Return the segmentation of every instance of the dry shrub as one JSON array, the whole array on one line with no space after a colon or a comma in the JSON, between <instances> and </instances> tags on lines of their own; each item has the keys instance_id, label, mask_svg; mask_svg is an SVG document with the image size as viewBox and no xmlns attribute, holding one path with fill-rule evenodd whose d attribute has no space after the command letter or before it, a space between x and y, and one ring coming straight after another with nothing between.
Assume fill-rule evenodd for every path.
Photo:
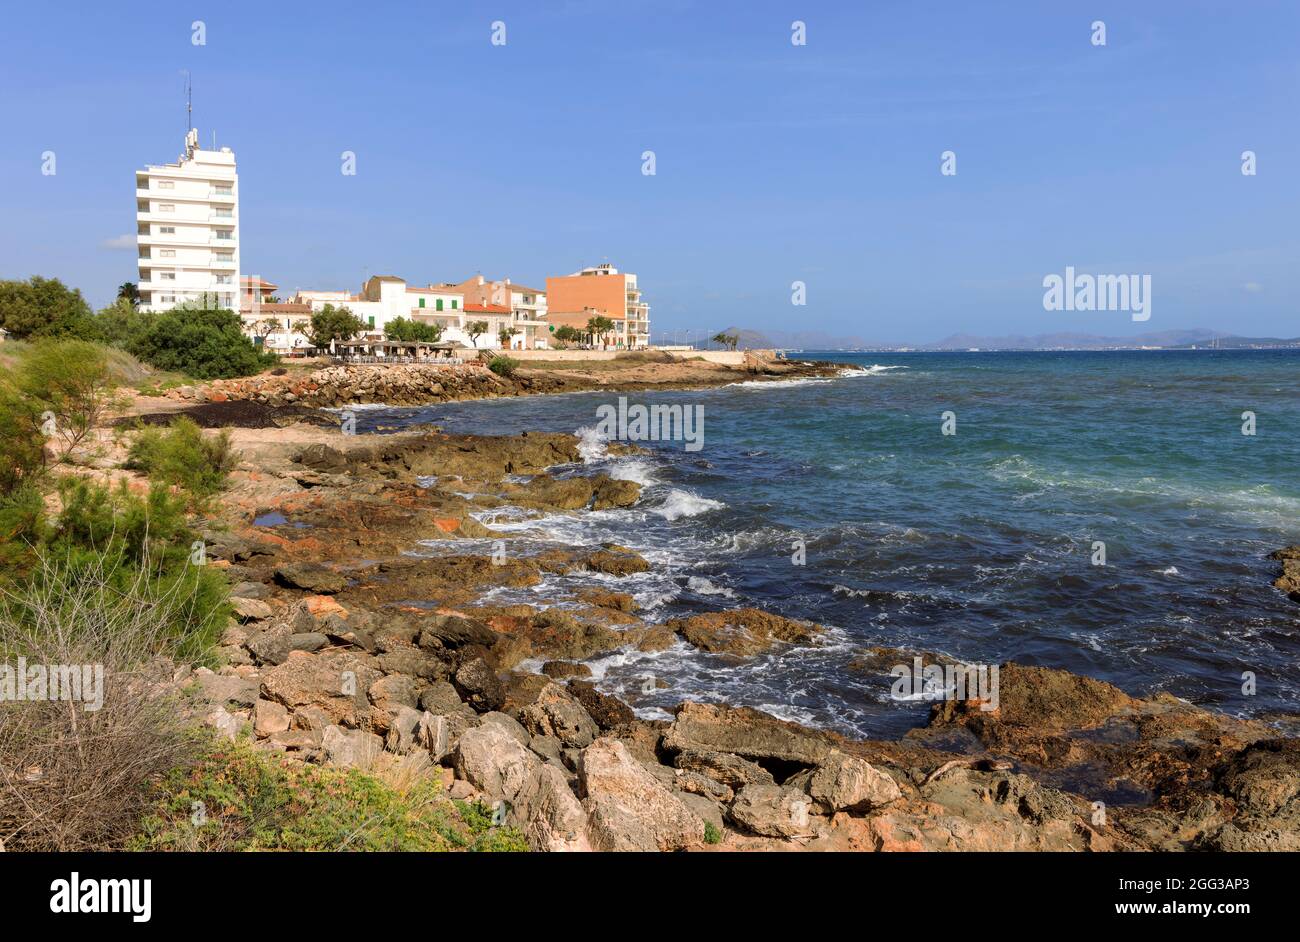
<instances>
[{"instance_id":1,"label":"dry shrub","mask_svg":"<svg viewBox=\"0 0 1300 942\"><path fill-rule=\"evenodd\" d=\"M70 563L45 555L27 586L0 595L0 663L16 671L20 655L28 665L102 666L102 707L85 710L92 691L83 688L81 700L5 700L0 703L0 841L10 851L82 851L118 848L133 833L149 805L149 786L193 758L197 744L171 685L173 666L168 654L186 639L177 639L175 625L186 621L179 609L189 604L178 584L162 590L143 573L124 589L100 566Z\"/></svg>"}]
</instances>

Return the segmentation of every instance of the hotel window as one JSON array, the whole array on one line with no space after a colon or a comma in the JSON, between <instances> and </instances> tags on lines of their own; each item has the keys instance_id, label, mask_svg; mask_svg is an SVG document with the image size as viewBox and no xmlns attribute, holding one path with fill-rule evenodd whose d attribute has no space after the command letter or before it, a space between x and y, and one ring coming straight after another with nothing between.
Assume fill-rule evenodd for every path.
<instances>
[{"instance_id":1,"label":"hotel window","mask_svg":"<svg viewBox=\"0 0 1300 942\"><path fill-rule=\"evenodd\" d=\"M158 229L159 234L175 234L175 226L160 226Z\"/></svg>"},{"instance_id":2,"label":"hotel window","mask_svg":"<svg viewBox=\"0 0 1300 942\"><path fill-rule=\"evenodd\" d=\"M175 204L162 203L158 205L158 212L175 212Z\"/></svg>"},{"instance_id":3,"label":"hotel window","mask_svg":"<svg viewBox=\"0 0 1300 942\"><path fill-rule=\"evenodd\" d=\"M220 229L216 231L216 238L220 240L231 240L233 237L233 230Z\"/></svg>"},{"instance_id":4,"label":"hotel window","mask_svg":"<svg viewBox=\"0 0 1300 942\"><path fill-rule=\"evenodd\" d=\"M163 189L174 189L174 181L162 180L157 181L158 188Z\"/></svg>"},{"instance_id":5,"label":"hotel window","mask_svg":"<svg viewBox=\"0 0 1300 942\"><path fill-rule=\"evenodd\" d=\"M231 210L227 209L217 209L215 212L215 216L219 218L232 218L232 214Z\"/></svg>"},{"instance_id":6,"label":"hotel window","mask_svg":"<svg viewBox=\"0 0 1300 942\"><path fill-rule=\"evenodd\" d=\"M174 249L160 249L160 257L175 257L176 253Z\"/></svg>"},{"instance_id":7,"label":"hotel window","mask_svg":"<svg viewBox=\"0 0 1300 942\"><path fill-rule=\"evenodd\" d=\"M160 280L176 280L176 274L173 272L158 272Z\"/></svg>"}]
</instances>

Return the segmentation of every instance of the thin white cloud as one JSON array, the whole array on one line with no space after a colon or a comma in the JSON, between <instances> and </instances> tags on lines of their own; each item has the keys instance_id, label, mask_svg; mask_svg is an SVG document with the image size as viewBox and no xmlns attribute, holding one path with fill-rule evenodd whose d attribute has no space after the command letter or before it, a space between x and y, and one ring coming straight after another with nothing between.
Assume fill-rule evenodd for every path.
<instances>
[{"instance_id":1,"label":"thin white cloud","mask_svg":"<svg viewBox=\"0 0 1300 942\"><path fill-rule=\"evenodd\" d=\"M1257 282L1248 282L1243 285L1244 290L1248 293L1258 293L1263 290L1263 286Z\"/></svg>"},{"instance_id":2,"label":"thin white cloud","mask_svg":"<svg viewBox=\"0 0 1300 942\"><path fill-rule=\"evenodd\" d=\"M101 248L112 250L128 250L136 248L137 243L137 239L136 235L130 234L123 234L106 239L101 242Z\"/></svg>"}]
</instances>

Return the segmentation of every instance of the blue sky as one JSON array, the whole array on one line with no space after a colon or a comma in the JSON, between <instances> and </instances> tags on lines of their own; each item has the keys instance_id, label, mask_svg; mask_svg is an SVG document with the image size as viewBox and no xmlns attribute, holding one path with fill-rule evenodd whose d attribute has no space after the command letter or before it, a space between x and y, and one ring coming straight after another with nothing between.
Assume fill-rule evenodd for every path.
<instances>
[{"instance_id":1,"label":"blue sky","mask_svg":"<svg viewBox=\"0 0 1300 942\"><path fill-rule=\"evenodd\" d=\"M392 273L420 283L484 274L530 284L605 260L638 274L657 328L812 327L887 342L929 342L953 332L992 334L1074 330L1117 335L1190 326L1253 334L1300 335L1300 181L1300 5L1289 2L741 2L247 3L224 0L170 10L101 4L9 5L0 46L0 277L59 276L101 306L135 273L134 250L106 247L134 229L133 170L176 158L185 126L182 69L194 72L195 120L203 140L233 147L240 163L242 268L291 289L356 287L367 274ZM1070 265L1082 272L1151 274L1152 319L1136 325L1125 312L1045 312L1041 279ZM1257 152L1258 175L1241 175L1241 151ZM807 22L807 46L791 45L791 21ZM792 281L807 283L807 306L790 305ZM940 175L940 153L957 153L957 175ZM342 151L357 153L357 176L340 174ZM1106 22L1107 46L1090 44L1092 21ZM41 153L57 153L57 175L41 176ZM492 21L506 22L506 46L490 44ZM191 44L191 21L205 21L207 45ZM656 151L656 175L641 174L643 150Z\"/></svg>"}]
</instances>

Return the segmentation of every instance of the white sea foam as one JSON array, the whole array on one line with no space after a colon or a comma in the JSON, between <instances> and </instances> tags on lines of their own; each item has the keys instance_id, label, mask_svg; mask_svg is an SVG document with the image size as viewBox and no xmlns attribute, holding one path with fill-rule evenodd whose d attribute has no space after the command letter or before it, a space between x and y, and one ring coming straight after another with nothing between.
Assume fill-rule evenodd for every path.
<instances>
[{"instance_id":1,"label":"white sea foam","mask_svg":"<svg viewBox=\"0 0 1300 942\"><path fill-rule=\"evenodd\" d=\"M670 521L696 516L726 506L720 501L706 498L678 488L674 488L669 491L660 505L651 509L659 515Z\"/></svg>"},{"instance_id":2,"label":"white sea foam","mask_svg":"<svg viewBox=\"0 0 1300 942\"><path fill-rule=\"evenodd\" d=\"M579 437L578 452L584 463L588 464L608 458L607 441L595 427L580 427L575 434Z\"/></svg>"},{"instance_id":3,"label":"white sea foam","mask_svg":"<svg viewBox=\"0 0 1300 942\"><path fill-rule=\"evenodd\" d=\"M857 369L846 369L840 372L839 375L846 378L859 377L866 377L880 375L893 371L909 369L907 367L899 365L891 365L873 364Z\"/></svg>"},{"instance_id":4,"label":"white sea foam","mask_svg":"<svg viewBox=\"0 0 1300 942\"><path fill-rule=\"evenodd\" d=\"M642 459L630 459L613 463L608 472L610 477L617 480L626 480L640 484L643 488L652 486L660 482L655 476L653 467L649 461Z\"/></svg>"},{"instance_id":5,"label":"white sea foam","mask_svg":"<svg viewBox=\"0 0 1300 942\"><path fill-rule=\"evenodd\" d=\"M706 578L697 576L690 576L687 582L687 588L697 594L722 596L728 598L735 598L736 594L732 589L717 584Z\"/></svg>"}]
</instances>

